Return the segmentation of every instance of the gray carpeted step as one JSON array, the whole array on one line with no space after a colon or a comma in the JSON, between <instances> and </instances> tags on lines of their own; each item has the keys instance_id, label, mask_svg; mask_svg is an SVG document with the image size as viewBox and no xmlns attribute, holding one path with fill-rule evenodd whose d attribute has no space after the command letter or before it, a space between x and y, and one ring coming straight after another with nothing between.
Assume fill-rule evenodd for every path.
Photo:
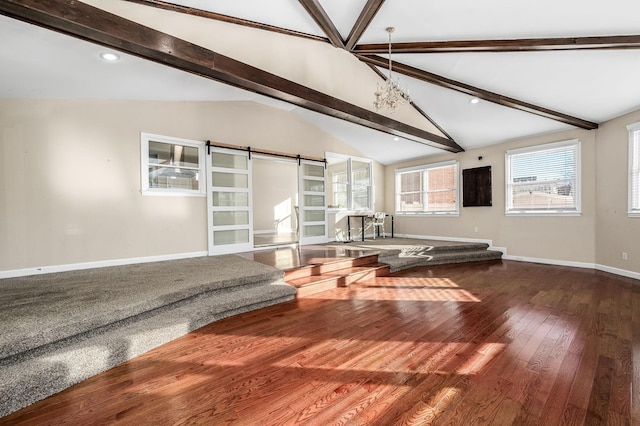
<instances>
[{"instance_id":1,"label":"gray carpeted step","mask_svg":"<svg viewBox=\"0 0 640 426\"><path fill-rule=\"evenodd\" d=\"M502 253L498 251L488 250L486 248L476 249L471 249L467 247L466 249L442 250L426 252L405 253L399 256L386 254L379 257L379 261L391 265L391 273L418 266L422 266L480 261L495 260L501 259Z\"/></svg>"},{"instance_id":2,"label":"gray carpeted step","mask_svg":"<svg viewBox=\"0 0 640 426\"><path fill-rule=\"evenodd\" d=\"M339 247L344 249L360 251L370 254L378 254L380 262L390 264L391 273L417 266L476 261L501 259L502 252L488 250L489 244L480 242L456 242L440 240L434 240L411 238L397 237L395 238L379 238L374 240L356 241L345 245L341 243L329 243L328 246Z\"/></svg>"},{"instance_id":3,"label":"gray carpeted step","mask_svg":"<svg viewBox=\"0 0 640 426\"><path fill-rule=\"evenodd\" d=\"M233 255L226 255L93 269L0 280L0 417L10 413L214 321L225 317L294 299L297 290L283 281L284 271Z\"/></svg>"},{"instance_id":4,"label":"gray carpeted step","mask_svg":"<svg viewBox=\"0 0 640 426\"><path fill-rule=\"evenodd\" d=\"M67 338L6 359L0 370L0 417L10 413L60 391L72 385L199 328L214 321L233 315L291 300L295 297L295 288L281 281L247 286L235 286L234 288L207 292L184 301L143 313L129 319Z\"/></svg>"},{"instance_id":5,"label":"gray carpeted step","mask_svg":"<svg viewBox=\"0 0 640 426\"><path fill-rule=\"evenodd\" d=\"M283 271L233 255L227 255L138 264L6 279L0 280L0 360L38 347L120 321L156 309L198 296L203 293L241 286L255 286L283 279Z\"/></svg>"}]
</instances>

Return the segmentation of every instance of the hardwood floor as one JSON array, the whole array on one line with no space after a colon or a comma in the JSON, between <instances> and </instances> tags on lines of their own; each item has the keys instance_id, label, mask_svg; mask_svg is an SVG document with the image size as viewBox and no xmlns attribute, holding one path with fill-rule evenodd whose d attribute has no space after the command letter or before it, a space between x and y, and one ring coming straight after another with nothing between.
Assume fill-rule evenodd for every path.
<instances>
[{"instance_id":1,"label":"hardwood floor","mask_svg":"<svg viewBox=\"0 0 640 426\"><path fill-rule=\"evenodd\" d=\"M325 245L308 245L306 246L286 247L273 250L256 251L240 253L238 255L251 260L272 266L282 270L289 270L312 264L318 264L339 259L350 258L357 258L370 254L363 250L358 248L353 248L349 245L339 248L330 247Z\"/></svg>"},{"instance_id":2,"label":"hardwood floor","mask_svg":"<svg viewBox=\"0 0 640 426\"><path fill-rule=\"evenodd\" d=\"M417 268L339 288L216 322L0 420L1 424L192 424L215 425L331 424L414 425L437 424L458 425L483 424L553 425L576 424L632 424L640 420L640 282L597 271L505 261L498 261Z\"/></svg>"}]
</instances>

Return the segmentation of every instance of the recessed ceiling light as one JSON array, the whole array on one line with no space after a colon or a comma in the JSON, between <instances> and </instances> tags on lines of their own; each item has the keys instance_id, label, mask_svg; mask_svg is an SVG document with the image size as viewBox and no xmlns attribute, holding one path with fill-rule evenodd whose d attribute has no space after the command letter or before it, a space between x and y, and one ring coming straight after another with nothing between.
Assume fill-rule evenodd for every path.
<instances>
[{"instance_id":1,"label":"recessed ceiling light","mask_svg":"<svg viewBox=\"0 0 640 426\"><path fill-rule=\"evenodd\" d=\"M480 102L480 99L476 97L472 98L471 98L469 102L472 104L476 104Z\"/></svg>"},{"instance_id":2,"label":"recessed ceiling light","mask_svg":"<svg viewBox=\"0 0 640 426\"><path fill-rule=\"evenodd\" d=\"M393 140L395 141L399 141L400 140L399 137L394 137Z\"/></svg>"},{"instance_id":3,"label":"recessed ceiling light","mask_svg":"<svg viewBox=\"0 0 640 426\"><path fill-rule=\"evenodd\" d=\"M114 53L108 52L104 52L100 54L100 57L104 60L109 62L113 62L119 60L120 56Z\"/></svg>"}]
</instances>

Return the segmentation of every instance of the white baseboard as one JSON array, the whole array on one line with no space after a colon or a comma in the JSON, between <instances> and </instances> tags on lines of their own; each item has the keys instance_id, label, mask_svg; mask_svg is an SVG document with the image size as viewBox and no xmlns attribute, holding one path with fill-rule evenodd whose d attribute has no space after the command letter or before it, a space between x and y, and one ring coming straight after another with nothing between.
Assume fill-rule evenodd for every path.
<instances>
[{"instance_id":1,"label":"white baseboard","mask_svg":"<svg viewBox=\"0 0 640 426\"><path fill-rule=\"evenodd\" d=\"M200 252L182 253L143 257L124 259L118 259L102 261L89 262L70 264L47 266L10 270L0 271L0 279L44 274L51 273L72 271L115 266L119 266L162 261L201 257L209 255L207 251L198 251Z\"/></svg>"},{"instance_id":2,"label":"white baseboard","mask_svg":"<svg viewBox=\"0 0 640 426\"><path fill-rule=\"evenodd\" d=\"M208 256L208 252L204 251L133 258L58 265L0 271L0 279L44 274L49 273L63 272L113 266L120 266L144 263L183 259ZM640 280L640 273L593 263L521 256L507 255L506 247L498 247L492 246L492 240L462 238L403 234L395 234L399 237L429 240L435 240L461 242L477 242L489 244L489 249L503 252L502 258L507 260L527 262L598 270L634 279ZM336 238L330 238L330 242L337 242ZM289 246L295 247L295 244ZM273 249L268 247L264 249Z\"/></svg>"},{"instance_id":3,"label":"white baseboard","mask_svg":"<svg viewBox=\"0 0 640 426\"><path fill-rule=\"evenodd\" d=\"M608 266L604 265L596 264L595 267L597 270L610 273L635 279L640 280L640 273L621 269Z\"/></svg>"},{"instance_id":4,"label":"white baseboard","mask_svg":"<svg viewBox=\"0 0 640 426\"><path fill-rule=\"evenodd\" d=\"M503 253L502 259L508 260L563 266L597 270L614 274L626 277L640 280L640 273L593 263L562 260L521 256L507 255L507 247L497 247L492 245L492 240L453 237L431 236L404 234L396 234L396 236L408 238L448 241L461 242L476 242L489 244L489 249L499 251Z\"/></svg>"},{"instance_id":5,"label":"white baseboard","mask_svg":"<svg viewBox=\"0 0 640 426\"><path fill-rule=\"evenodd\" d=\"M440 241L465 242L478 243L485 243L489 245L491 249L495 249L491 247L493 247L492 240L486 239L477 239L467 238L453 237L431 236L418 235L406 234L401 234L395 233L395 237L399 237L417 239L433 240ZM500 248L495 248L496 250L501 251Z\"/></svg>"},{"instance_id":6,"label":"white baseboard","mask_svg":"<svg viewBox=\"0 0 640 426\"><path fill-rule=\"evenodd\" d=\"M503 259L508 260L536 263L552 265L559 266L565 266L588 269L595 269L595 265L594 263L559 260L555 259L539 258L523 256L503 255Z\"/></svg>"}]
</instances>

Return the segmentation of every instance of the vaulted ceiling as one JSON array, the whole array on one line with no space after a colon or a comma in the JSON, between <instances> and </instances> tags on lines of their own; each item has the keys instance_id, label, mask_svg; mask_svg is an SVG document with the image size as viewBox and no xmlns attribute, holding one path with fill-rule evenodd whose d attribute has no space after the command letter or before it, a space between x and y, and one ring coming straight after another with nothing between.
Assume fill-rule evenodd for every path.
<instances>
[{"instance_id":1,"label":"vaulted ceiling","mask_svg":"<svg viewBox=\"0 0 640 426\"><path fill-rule=\"evenodd\" d=\"M451 151L457 152L529 136L575 128L594 129L603 122L640 107L640 90L636 70L640 68L640 39L637 22L640 5L636 0L515 2L510 0L438 2L415 0L275 0L265 1L143 0L88 0L84 1L0 0L0 59L0 98L91 98L176 100L255 101L291 111L384 164ZM412 102L393 113L373 109L373 92L387 74L388 26L395 27L392 46L393 71L410 94ZM97 55L107 48L121 52L122 58L118 63L104 64Z\"/></svg>"}]
</instances>

